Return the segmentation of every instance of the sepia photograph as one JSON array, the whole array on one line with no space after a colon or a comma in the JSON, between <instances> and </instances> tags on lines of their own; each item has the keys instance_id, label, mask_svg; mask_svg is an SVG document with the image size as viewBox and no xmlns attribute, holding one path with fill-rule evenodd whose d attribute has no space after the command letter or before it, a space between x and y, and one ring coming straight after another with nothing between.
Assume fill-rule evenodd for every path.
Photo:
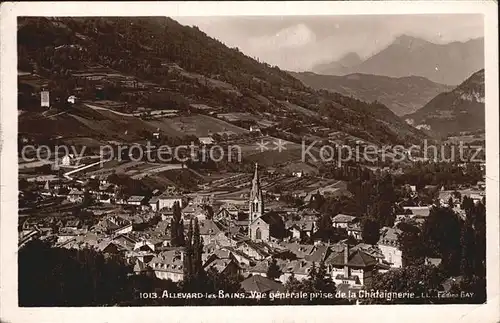
<instances>
[{"instance_id":1,"label":"sepia photograph","mask_svg":"<svg viewBox=\"0 0 500 323\"><path fill-rule=\"evenodd\" d=\"M485 306L498 300L498 278L489 279L498 269L498 192L498 23L494 15L495 50L488 50L488 21L482 11L419 13L368 12L269 14L185 14L150 9L148 13L106 14L17 14L10 33L15 41L11 95L13 107L2 103L2 143L15 148L9 155L2 151L2 205L13 205L9 212L2 208L2 227L9 219L9 231L15 241L7 260L13 268L11 302L21 309L39 308L160 307L251 307L291 309L296 305L346 309L362 306L363 311L382 304L384 311L404 305L436 306L457 305ZM500 319L497 312L490 314L488 322ZM6 170L7 157L14 164Z\"/></svg>"}]
</instances>

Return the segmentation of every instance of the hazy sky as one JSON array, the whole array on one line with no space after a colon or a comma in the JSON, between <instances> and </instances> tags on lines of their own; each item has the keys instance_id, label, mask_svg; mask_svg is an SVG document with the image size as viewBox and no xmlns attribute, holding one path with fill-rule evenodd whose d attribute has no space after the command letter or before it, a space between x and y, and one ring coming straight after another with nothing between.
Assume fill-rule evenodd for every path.
<instances>
[{"instance_id":1,"label":"hazy sky","mask_svg":"<svg viewBox=\"0 0 500 323\"><path fill-rule=\"evenodd\" d=\"M482 15L450 14L446 15L398 15L316 16L308 16L214 17L173 17L183 25L196 25L209 36L216 38L231 47L237 47L246 54L284 69L300 71L309 69L316 64L335 60L349 52L357 52L363 59L381 50L393 41L395 37L404 34L423 38L435 43L445 43L455 41L465 41L472 38L483 37L484 32Z\"/></svg>"}]
</instances>

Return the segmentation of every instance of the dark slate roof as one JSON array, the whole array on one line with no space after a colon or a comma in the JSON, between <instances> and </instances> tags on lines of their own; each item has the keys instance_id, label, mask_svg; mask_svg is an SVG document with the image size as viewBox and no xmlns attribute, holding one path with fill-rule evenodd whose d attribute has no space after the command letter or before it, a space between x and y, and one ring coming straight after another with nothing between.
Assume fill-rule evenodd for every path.
<instances>
[{"instance_id":1,"label":"dark slate roof","mask_svg":"<svg viewBox=\"0 0 500 323\"><path fill-rule=\"evenodd\" d=\"M273 212L269 212L260 217L263 221L270 225L276 224L281 225L283 225L283 222L281 218L278 214Z\"/></svg>"},{"instance_id":2,"label":"dark slate roof","mask_svg":"<svg viewBox=\"0 0 500 323\"><path fill-rule=\"evenodd\" d=\"M374 265L378 263L376 259L365 252L360 250L356 250L349 253L348 261L347 265L350 267L354 267L361 268L368 267ZM327 263L331 264L335 266L344 266L345 264L344 259L344 255L345 251L341 251L336 255L327 260Z\"/></svg>"},{"instance_id":3,"label":"dark slate roof","mask_svg":"<svg viewBox=\"0 0 500 323\"><path fill-rule=\"evenodd\" d=\"M277 292L275 291L283 292L285 291L284 287L281 283L259 275L254 275L241 282L241 287L247 292L255 291L260 292Z\"/></svg>"},{"instance_id":4,"label":"dark slate roof","mask_svg":"<svg viewBox=\"0 0 500 323\"><path fill-rule=\"evenodd\" d=\"M327 258L332 252L332 251L329 246L325 245L318 245L317 247L316 245L314 252L311 254L304 257L307 261L314 262L318 263Z\"/></svg>"}]
</instances>

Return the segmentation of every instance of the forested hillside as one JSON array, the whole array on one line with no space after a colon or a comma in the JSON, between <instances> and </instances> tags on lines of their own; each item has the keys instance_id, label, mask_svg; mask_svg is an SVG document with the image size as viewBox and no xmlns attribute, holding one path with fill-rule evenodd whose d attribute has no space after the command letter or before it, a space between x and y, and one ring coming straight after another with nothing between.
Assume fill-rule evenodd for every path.
<instances>
[{"instance_id":1,"label":"forested hillside","mask_svg":"<svg viewBox=\"0 0 500 323\"><path fill-rule=\"evenodd\" d=\"M288 73L279 69L246 56L236 48L229 48L217 40L209 37L195 27L186 27L169 18L30 18L19 18L18 35L18 69L41 78L50 88L52 98L64 98L78 89L81 100L92 100L96 98L96 86L104 87L105 99L149 109L170 109L189 110L192 104L202 104L217 108L219 113L248 112L257 116L269 113L280 128L291 121L307 125L314 124L350 134L373 142L384 143L401 143L416 142L424 136L421 132L405 124L383 105L372 105L335 93L308 88ZM118 76L135 84L131 89L107 81ZM18 109L25 110L28 105L21 101ZM298 106L299 112L290 108L287 103Z\"/></svg>"}]
</instances>

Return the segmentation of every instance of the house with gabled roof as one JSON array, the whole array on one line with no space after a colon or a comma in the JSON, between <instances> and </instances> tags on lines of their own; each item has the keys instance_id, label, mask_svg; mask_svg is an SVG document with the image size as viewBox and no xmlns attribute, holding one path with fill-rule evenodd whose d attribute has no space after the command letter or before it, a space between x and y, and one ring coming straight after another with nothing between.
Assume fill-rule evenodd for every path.
<instances>
[{"instance_id":1,"label":"house with gabled roof","mask_svg":"<svg viewBox=\"0 0 500 323\"><path fill-rule=\"evenodd\" d=\"M192 219L197 218L199 219L197 220L203 220L207 219L208 214L208 210L204 207L202 205L198 205L192 204L194 205L189 205L187 206L181 211L183 219L187 222Z\"/></svg>"},{"instance_id":2,"label":"house with gabled roof","mask_svg":"<svg viewBox=\"0 0 500 323\"><path fill-rule=\"evenodd\" d=\"M305 244L300 244L296 242L290 243L285 242L281 242L280 245L284 247L284 249L288 250L294 254L297 258L304 258L309 255L314 251L314 247L313 245Z\"/></svg>"},{"instance_id":3,"label":"house with gabled roof","mask_svg":"<svg viewBox=\"0 0 500 323\"><path fill-rule=\"evenodd\" d=\"M267 258L271 256L270 250L259 244L257 244L249 240L245 240L238 242L235 248L237 250L247 255L253 259L258 260L262 260Z\"/></svg>"},{"instance_id":4,"label":"house with gabled roof","mask_svg":"<svg viewBox=\"0 0 500 323\"><path fill-rule=\"evenodd\" d=\"M226 220L226 221L238 219L237 218L240 211L234 204L229 203L225 203L225 204L221 206L215 214L214 216L214 220Z\"/></svg>"},{"instance_id":5,"label":"house with gabled roof","mask_svg":"<svg viewBox=\"0 0 500 323\"><path fill-rule=\"evenodd\" d=\"M344 228L346 229L357 221L357 217L349 215L341 214L337 214L336 216L332 218L332 227L337 228Z\"/></svg>"},{"instance_id":6,"label":"house with gabled roof","mask_svg":"<svg viewBox=\"0 0 500 323\"><path fill-rule=\"evenodd\" d=\"M320 245L315 245L311 254L304 256L304 259L310 262L320 263L320 262L324 261L334 252L330 246L328 245L318 244Z\"/></svg>"},{"instance_id":7,"label":"house with gabled roof","mask_svg":"<svg viewBox=\"0 0 500 323\"><path fill-rule=\"evenodd\" d=\"M159 196L153 196L149 201L148 203L151 209L151 210L155 212L159 210L158 206L159 200L160 199Z\"/></svg>"},{"instance_id":8,"label":"house with gabled roof","mask_svg":"<svg viewBox=\"0 0 500 323\"><path fill-rule=\"evenodd\" d=\"M223 233L222 230L221 226L216 223L215 221L211 220L201 220L203 221L199 221L199 226L200 236L203 240L204 243L207 244L211 242L216 240L220 233Z\"/></svg>"},{"instance_id":9,"label":"house with gabled roof","mask_svg":"<svg viewBox=\"0 0 500 323\"><path fill-rule=\"evenodd\" d=\"M301 220L297 221L290 220L285 223L285 228L289 231L291 238L296 240L300 240L307 237L311 237L313 234L315 230L315 225L314 221Z\"/></svg>"},{"instance_id":10,"label":"house with gabled roof","mask_svg":"<svg viewBox=\"0 0 500 323\"><path fill-rule=\"evenodd\" d=\"M324 261L327 266L327 270L331 273L333 281L337 284L347 284L353 286L363 286L370 285L372 277L378 266L378 262L376 258L372 256L360 249L351 250L347 242L344 246L344 250L338 253L333 253Z\"/></svg>"},{"instance_id":11,"label":"house with gabled roof","mask_svg":"<svg viewBox=\"0 0 500 323\"><path fill-rule=\"evenodd\" d=\"M154 272L156 277L160 279L170 279L175 282L183 280L184 274L184 250L179 248L179 249L168 250L160 253L151 260L148 264Z\"/></svg>"},{"instance_id":12,"label":"house with gabled roof","mask_svg":"<svg viewBox=\"0 0 500 323\"><path fill-rule=\"evenodd\" d=\"M122 244L116 241L114 241L110 239L106 239L102 241L96 246L97 251L99 251L105 254L118 254L125 255L125 252L133 250Z\"/></svg>"},{"instance_id":13,"label":"house with gabled roof","mask_svg":"<svg viewBox=\"0 0 500 323\"><path fill-rule=\"evenodd\" d=\"M231 246L226 246L221 248L223 249L221 250L226 250L230 252L231 255L237 263L241 266L249 266L255 263L254 262L247 254L246 254L238 250Z\"/></svg>"},{"instance_id":14,"label":"house with gabled roof","mask_svg":"<svg viewBox=\"0 0 500 323\"><path fill-rule=\"evenodd\" d=\"M308 278L309 273L312 268L313 263L308 261L304 259L298 259L294 260L278 260L278 264L280 267L282 274L279 279L284 285L293 274L294 278L300 281Z\"/></svg>"},{"instance_id":15,"label":"house with gabled roof","mask_svg":"<svg viewBox=\"0 0 500 323\"><path fill-rule=\"evenodd\" d=\"M204 264L204 267L205 271L214 270L218 273L221 274L232 275L236 275L240 273L241 272L241 268L237 262L234 259L230 258L220 259L222 258L214 258Z\"/></svg>"}]
</instances>

